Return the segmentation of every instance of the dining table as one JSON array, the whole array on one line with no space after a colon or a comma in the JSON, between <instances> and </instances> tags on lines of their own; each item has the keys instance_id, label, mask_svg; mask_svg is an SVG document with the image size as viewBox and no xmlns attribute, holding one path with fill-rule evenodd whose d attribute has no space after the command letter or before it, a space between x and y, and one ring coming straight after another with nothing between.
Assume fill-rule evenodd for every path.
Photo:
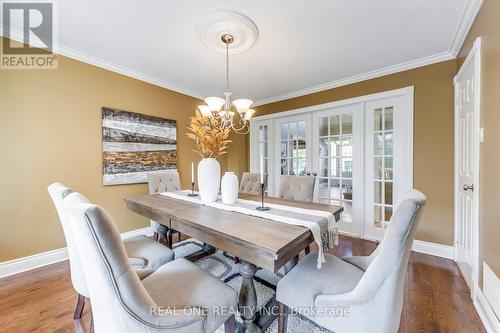
<instances>
[{"instance_id":1,"label":"dining table","mask_svg":"<svg viewBox=\"0 0 500 333\"><path fill-rule=\"evenodd\" d=\"M312 232L304 226L294 225L270 219L212 207L198 203L178 199L159 194L128 197L124 199L127 209L157 222L167 227L199 240L205 244L204 250L208 253L213 253L214 249L221 250L240 259L238 266L242 279L239 295L238 309L243 320L243 327L240 331L250 332L264 330L277 315L271 311L257 313L257 296L253 279L259 267L275 273L283 267L286 274L298 263L299 253L309 247L314 241ZM287 207L296 207L308 210L330 212L338 223L344 208L339 205L297 201L266 196L265 203ZM260 202L261 198L255 195L239 193L238 198ZM277 304L274 298L266 306L272 307Z\"/></svg>"}]
</instances>

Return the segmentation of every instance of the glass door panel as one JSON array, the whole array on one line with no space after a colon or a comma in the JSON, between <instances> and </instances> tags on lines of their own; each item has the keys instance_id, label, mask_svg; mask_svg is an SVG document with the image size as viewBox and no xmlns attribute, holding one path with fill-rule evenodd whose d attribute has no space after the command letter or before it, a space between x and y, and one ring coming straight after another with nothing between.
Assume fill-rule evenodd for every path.
<instances>
[{"instance_id":1,"label":"glass door panel","mask_svg":"<svg viewBox=\"0 0 500 333\"><path fill-rule=\"evenodd\" d=\"M264 165L264 172L268 173L268 191L271 195L270 184L272 184L273 178L272 174L273 166L273 144L272 120L261 120L259 121L252 121L250 129L250 172L259 173L260 171L260 156L263 155Z\"/></svg>"},{"instance_id":2,"label":"glass door panel","mask_svg":"<svg viewBox=\"0 0 500 333\"><path fill-rule=\"evenodd\" d=\"M278 194L279 184L279 176L297 175L302 176L310 174L311 166L310 155L310 122L311 114L304 115L285 117L277 119L275 124L277 145L277 149L279 154L277 163L278 167L276 171L275 187L274 188Z\"/></svg>"},{"instance_id":3,"label":"glass door panel","mask_svg":"<svg viewBox=\"0 0 500 333\"><path fill-rule=\"evenodd\" d=\"M318 112L314 114L313 137L316 144L314 156L314 169L317 173L317 194L318 202L343 206L344 210L342 215L341 230L349 232L359 232L362 215L357 212L353 217L353 205L356 199L355 188L358 189L362 186L363 176L363 117L361 104L354 105L344 106ZM361 205L359 212L362 211L362 196L357 205Z\"/></svg>"},{"instance_id":4,"label":"glass door panel","mask_svg":"<svg viewBox=\"0 0 500 333\"><path fill-rule=\"evenodd\" d=\"M396 202L396 198L404 191L404 181L398 181L404 178L403 171L404 147L404 122L402 108L402 98L388 98L388 99L366 103L366 200L365 237L379 240L383 237L384 231L390 222Z\"/></svg>"}]
</instances>

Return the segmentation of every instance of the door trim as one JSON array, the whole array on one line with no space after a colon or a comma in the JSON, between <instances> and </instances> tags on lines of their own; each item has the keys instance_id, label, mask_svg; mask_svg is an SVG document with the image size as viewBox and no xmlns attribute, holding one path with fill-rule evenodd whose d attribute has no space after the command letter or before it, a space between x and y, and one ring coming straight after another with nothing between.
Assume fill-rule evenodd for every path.
<instances>
[{"instance_id":1,"label":"door trim","mask_svg":"<svg viewBox=\"0 0 500 333\"><path fill-rule=\"evenodd\" d=\"M411 113L413 116L413 104L414 86L409 86L403 88L386 91L347 99L321 104L295 109L277 112L271 114L254 117L250 120L250 122L269 119L284 117L303 113L312 112L335 107L359 103L400 96L408 96L411 101Z\"/></svg>"},{"instance_id":2,"label":"door trim","mask_svg":"<svg viewBox=\"0 0 500 333\"><path fill-rule=\"evenodd\" d=\"M479 272L479 207L480 185L480 140L479 135L480 131L481 93L481 82L482 38L478 37L475 41L468 55L454 79L454 92L455 96L454 111L454 127L455 131L454 140L454 242L453 246L454 250L454 259L457 260L458 221L459 212L458 211L458 194L460 190L459 177L459 151L460 147L459 126L459 113L458 104L457 83L463 74L465 66L474 61L475 72L474 85L475 92L474 111L474 141L473 145L474 149L474 166L473 164L474 176L473 207L474 211L473 218L472 235L471 235L473 243L472 250L472 269L471 284L470 288L473 299L475 291L474 285L478 284Z\"/></svg>"}]
</instances>

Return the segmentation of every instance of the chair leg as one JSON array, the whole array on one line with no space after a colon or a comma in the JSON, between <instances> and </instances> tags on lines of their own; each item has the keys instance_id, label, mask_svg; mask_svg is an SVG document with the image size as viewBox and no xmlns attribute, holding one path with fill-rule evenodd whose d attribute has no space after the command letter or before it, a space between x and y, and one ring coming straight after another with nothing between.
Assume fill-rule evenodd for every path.
<instances>
[{"instance_id":1,"label":"chair leg","mask_svg":"<svg viewBox=\"0 0 500 333\"><path fill-rule=\"evenodd\" d=\"M235 316L233 315L227 319L224 324L224 329L225 333L235 333L236 327L236 325Z\"/></svg>"},{"instance_id":2,"label":"chair leg","mask_svg":"<svg viewBox=\"0 0 500 333\"><path fill-rule=\"evenodd\" d=\"M310 253L310 246L308 245L305 249L305 253L306 255Z\"/></svg>"},{"instance_id":3,"label":"chair leg","mask_svg":"<svg viewBox=\"0 0 500 333\"><path fill-rule=\"evenodd\" d=\"M180 232L178 232L178 242L181 242L182 240L181 236L182 238L182 236Z\"/></svg>"},{"instance_id":4,"label":"chair leg","mask_svg":"<svg viewBox=\"0 0 500 333\"><path fill-rule=\"evenodd\" d=\"M285 304L279 303L279 307L278 324L278 333L285 333L287 332L287 328L288 314L287 308Z\"/></svg>"},{"instance_id":5,"label":"chair leg","mask_svg":"<svg viewBox=\"0 0 500 333\"><path fill-rule=\"evenodd\" d=\"M78 296L76 308L74 314L74 320L78 320L81 319L83 313L85 302L85 296L78 294Z\"/></svg>"},{"instance_id":6,"label":"chair leg","mask_svg":"<svg viewBox=\"0 0 500 333\"><path fill-rule=\"evenodd\" d=\"M159 241L159 234L155 231L153 235L153 240L158 241Z\"/></svg>"}]
</instances>

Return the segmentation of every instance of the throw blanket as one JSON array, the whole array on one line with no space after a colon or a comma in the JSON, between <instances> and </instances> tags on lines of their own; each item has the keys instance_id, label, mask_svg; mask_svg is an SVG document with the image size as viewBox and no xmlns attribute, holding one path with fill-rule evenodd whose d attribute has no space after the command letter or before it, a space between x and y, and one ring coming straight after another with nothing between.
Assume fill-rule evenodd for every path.
<instances>
[{"instance_id":1,"label":"throw blanket","mask_svg":"<svg viewBox=\"0 0 500 333\"><path fill-rule=\"evenodd\" d=\"M218 201L207 203L202 202L199 197L189 197L190 190L182 191L164 192L159 194L175 199L182 200L215 208L263 218L285 223L306 227L312 232L314 239L319 248L317 263L318 270L325 261L324 253L329 249L338 244L338 228L333 213L322 211L306 209L290 206L265 203L271 209L267 211L262 211L256 210L256 206L260 206L260 202L256 201L239 199L233 204L224 204L219 196Z\"/></svg>"}]
</instances>

